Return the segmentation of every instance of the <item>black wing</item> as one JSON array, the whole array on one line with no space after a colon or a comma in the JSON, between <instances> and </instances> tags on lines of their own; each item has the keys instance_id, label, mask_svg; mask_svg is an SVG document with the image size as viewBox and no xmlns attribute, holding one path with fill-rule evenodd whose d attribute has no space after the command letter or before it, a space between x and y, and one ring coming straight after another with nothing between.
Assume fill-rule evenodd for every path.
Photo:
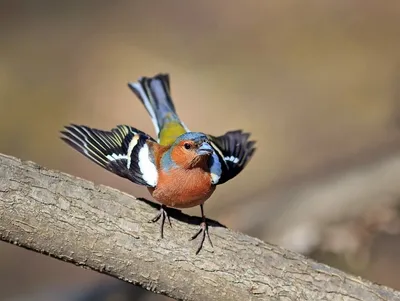
<instances>
[{"instance_id":1,"label":"black wing","mask_svg":"<svg viewBox=\"0 0 400 301\"><path fill-rule=\"evenodd\" d=\"M215 149L221 164L222 170L221 178L219 179L217 184L221 184L233 178L241 172L247 164L253 155L255 150L254 146L256 141L248 141L250 133L244 133L240 130L228 132L221 136L215 137L210 135L208 136L213 148Z\"/></svg>"},{"instance_id":2,"label":"black wing","mask_svg":"<svg viewBox=\"0 0 400 301\"><path fill-rule=\"evenodd\" d=\"M149 140L155 142L155 140L146 134L132 127L124 125L120 125L110 131L106 131L90 128L86 126L72 124L65 127L64 131L60 131L63 135L61 139L78 151L97 164L108 170L137 184L154 187L157 183L158 176L156 167L154 161L154 155L146 142Z\"/></svg>"}]
</instances>

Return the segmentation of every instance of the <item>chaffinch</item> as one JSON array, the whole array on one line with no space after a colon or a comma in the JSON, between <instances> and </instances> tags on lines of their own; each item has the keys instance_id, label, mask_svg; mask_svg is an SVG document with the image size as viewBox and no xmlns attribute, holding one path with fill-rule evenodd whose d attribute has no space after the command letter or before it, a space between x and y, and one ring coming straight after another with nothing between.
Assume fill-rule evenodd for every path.
<instances>
[{"instance_id":1,"label":"chaffinch","mask_svg":"<svg viewBox=\"0 0 400 301\"><path fill-rule=\"evenodd\" d=\"M202 218L199 231L191 237L191 241L201 234L201 238L196 254L201 250L206 236L212 246L203 209L204 203L212 194L218 185L222 184L233 178L242 171L254 153L254 141L248 141L250 133L244 133L240 130L230 131L221 136L214 136L198 132L191 132L179 118L170 95L170 83L168 74L159 74L153 77L141 77L137 82L127 83L130 88L144 105L151 117L158 139L156 140L142 131L127 125L119 125L110 131L100 130L81 125L72 124L64 128L61 139L95 163L108 170L139 185L147 186L150 193L155 200L161 204L160 211L152 221L156 223L161 217L161 239L163 236L165 219L169 219L167 207L186 208L200 206Z\"/></svg>"}]
</instances>

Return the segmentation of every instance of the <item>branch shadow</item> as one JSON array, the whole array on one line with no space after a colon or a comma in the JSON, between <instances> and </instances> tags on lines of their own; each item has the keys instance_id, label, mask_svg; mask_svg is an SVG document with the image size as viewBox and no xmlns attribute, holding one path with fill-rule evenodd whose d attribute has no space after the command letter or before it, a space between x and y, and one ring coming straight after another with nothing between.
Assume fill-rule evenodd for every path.
<instances>
[{"instance_id":1,"label":"branch shadow","mask_svg":"<svg viewBox=\"0 0 400 301\"><path fill-rule=\"evenodd\" d=\"M193 225L199 225L202 221L201 217L188 215L184 213L180 210L175 208L169 207L167 207L167 212L170 217L182 222ZM136 199L143 202L149 206L158 210L160 209L161 205L142 197L137 197ZM209 227L216 227L227 228L226 226L214 220L206 218L206 221Z\"/></svg>"}]
</instances>

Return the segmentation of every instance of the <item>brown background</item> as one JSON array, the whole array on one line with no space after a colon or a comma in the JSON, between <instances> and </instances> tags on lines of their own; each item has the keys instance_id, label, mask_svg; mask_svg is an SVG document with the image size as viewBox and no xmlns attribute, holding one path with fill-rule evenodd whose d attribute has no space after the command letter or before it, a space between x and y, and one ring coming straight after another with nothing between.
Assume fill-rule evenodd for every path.
<instances>
[{"instance_id":1,"label":"brown background","mask_svg":"<svg viewBox=\"0 0 400 301\"><path fill-rule=\"evenodd\" d=\"M61 142L58 133L62 126L71 122L107 129L119 124L130 124L150 134L154 133L150 119L145 110L125 84L141 76L164 72L170 72L173 97L180 116L192 130L216 134L239 128L250 131L258 142L258 149L253 160L241 175L219 188L206 205L207 215L230 227L304 253L327 263L399 289L400 248L397 204L399 200L397 165L390 163L382 173L373 177L369 166L380 166L399 151L398 126L400 87L400 2L356 1L230 1L226 0L194 1L6 1L2 0L0 7L0 152L36 162L49 168L60 170L140 196L147 196L146 190L102 170ZM63 291L82 292L101 284L95 291L108 300L125 300L122 295L103 293L104 283L118 285L116 281L0 242L0 299L23 295L31 300L50 293L50 300L75 300ZM135 290L137 300L157 300L152 295ZM196 207L187 212L200 214ZM352 181L356 171L358 181ZM92 295L92 300L104 300Z\"/></svg>"}]
</instances>

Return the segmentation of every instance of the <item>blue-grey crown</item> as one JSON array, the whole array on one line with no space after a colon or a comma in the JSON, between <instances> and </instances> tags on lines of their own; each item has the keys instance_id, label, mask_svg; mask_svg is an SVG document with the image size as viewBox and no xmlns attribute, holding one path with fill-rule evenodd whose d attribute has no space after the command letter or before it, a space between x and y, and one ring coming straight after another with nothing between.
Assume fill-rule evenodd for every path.
<instances>
[{"instance_id":1,"label":"blue-grey crown","mask_svg":"<svg viewBox=\"0 0 400 301\"><path fill-rule=\"evenodd\" d=\"M208 140L207 136L203 133L199 132L188 132L183 134L176 139L175 144L177 144L182 141L187 140L191 140L195 142L200 142Z\"/></svg>"}]
</instances>

